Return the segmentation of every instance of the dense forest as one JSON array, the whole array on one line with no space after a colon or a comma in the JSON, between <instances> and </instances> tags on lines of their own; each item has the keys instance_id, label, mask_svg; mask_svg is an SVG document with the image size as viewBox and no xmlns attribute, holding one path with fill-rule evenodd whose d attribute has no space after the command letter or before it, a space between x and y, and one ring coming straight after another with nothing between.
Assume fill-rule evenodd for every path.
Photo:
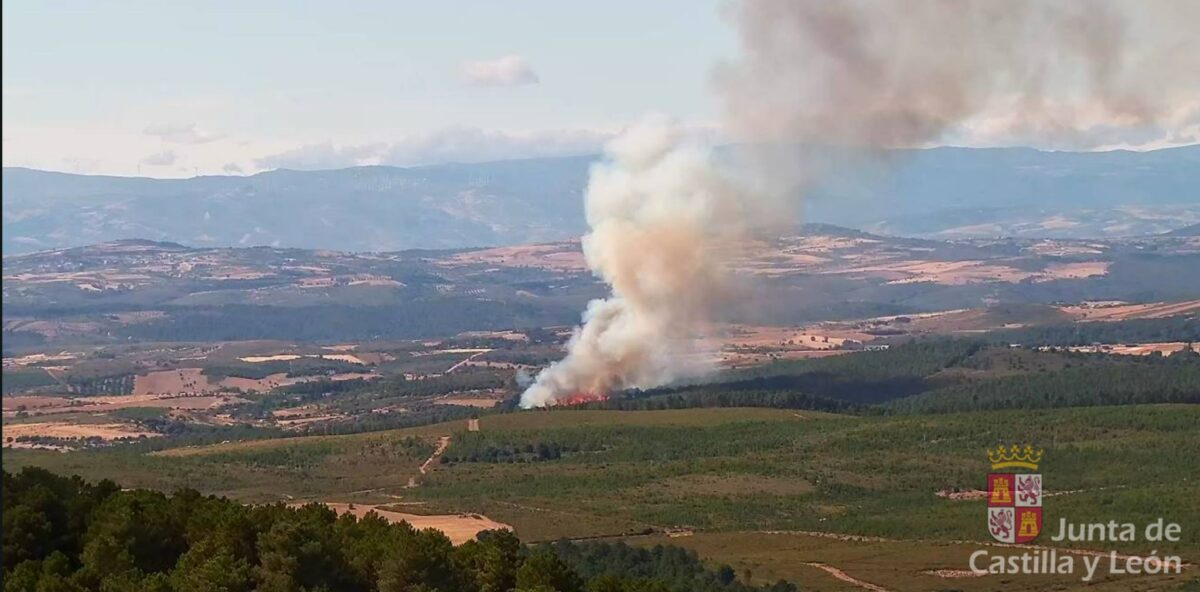
<instances>
[{"instance_id":1,"label":"dense forest","mask_svg":"<svg viewBox=\"0 0 1200 592\"><path fill-rule=\"evenodd\" d=\"M982 340L935 338L900 343L887 350L816 359L778 362L760 367L723 373L710 383L623 392L608 400L579 406L586 409L646 410L703 407L765 407L815 410L846 413L937 413L953 411L1158 403L1200 403L1200 355L1187 350L1172 355L1131 356L1011 347Z\"/></svg>"},{"instance_id":2,"label":"dense forest","mask_svg":"<svg viewBox=\"0 0 1200 592\"><path fill-rule=\"evenodd\" d=\"M564 542L527 548L510 531L486 531L474 540L455 547L440 531L418 531L405 523L391 524L372 513L360 519L314 504L294 508L281 504L250 506L188 490L169 495L143 490L123 490L110 480L92 484L29 467L16 474L3 472L3 591L8 592L104 590L114 592L369 591L394 592L748 592L754 590L794 592L798 589L787 581L757 588L739 581L731 567L708 570L694 552L668 547L637 549L621 544Z\"/></svg>"},{"instance_id":3,"label":"dense forest","mask_svg":"<svg viewBox=\"0 0 1200 592\"><path fill-rule=\"evenodd\" d=\"M1108 344L1162 342L1200 342L1200 319L1190 316L1174 316L1164 318L1127 320L1111 322L1085 322L1031 326L990 332L986 337L991 341L999 343L1019 343L1028 346L1075 346L1102 343Z\"/></svg>"},{"instance_id":4,"label":"dense forest","mask_svg":"<svg viewBox=\"0 0 1200 592\"><path fill-rule=\"evenodd\" d=\"M578 312L565 306L559 309L520 303L440 296L435 298L418 299L385 306L264 306L237 304L172 308L166 306L167 316L154 321L121 327L119 336L148 341L223 341L273 339L295 341L357 341L379 339L416 339L450 335L465 331L543 326L570 323L577 320Z\"/></svg>"},{"instance_id":5,"label":"dense forest","mask_svg":"<svg viewBox=\"0 0 1200 592\"><path fill-rule=\"evenodd\" d=\"M1082 364L1063 368L1055 372L1032 372L960 384L930 391L916 396L891 401L887 406L890 410L909 413L931 413L1007 409L1025 409L1106 405L1126 405L1150 403L1200 403L1200 354L1185 352L1166 357L1150 356L1143 358L1128 356L1113 356L1121 358L1102 365Z\"/></svg>"}]
</instances>

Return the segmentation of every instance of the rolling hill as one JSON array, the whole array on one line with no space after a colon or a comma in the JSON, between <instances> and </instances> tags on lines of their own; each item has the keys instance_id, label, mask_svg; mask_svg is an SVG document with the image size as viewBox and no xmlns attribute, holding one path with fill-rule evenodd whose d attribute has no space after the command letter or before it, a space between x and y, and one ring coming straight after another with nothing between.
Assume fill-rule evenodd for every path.
<instances>
[{"instance_id":1,"label":"rolling hill","mask_svg":"<svg viewBox=\"0 0 1200 592\"><path fill-rule=\"evenodd\" d=\"M585 231L582 197L592 156L403 168L380 166L318 171L277 170L250 176L203 176L183 180L89 176L14 168L3 169L3 249L10 254L136 238L177 241L198 246L270 246L361 251L497 246L571 239ZM1095 153L1048 152L1022 148L988 149L948 148L896 151L875 158L824 149L807 156L829 172L806 196L803 220L857 227L895 235L955 238L1004 236L1082 238L1146 235L1170 231L1200 221L1200 145L1146 152L1119 151Z\"/></svg>"},{"instance_id":2,"label":"rolling hill","mask_svg":"<svg viewBox=\"0 0 1200 592\"><path fill-rule=\"evenodd\" d=\"M5 257L3 298L6 346L44 338L52 341L297 339L311 341L434 337L468 331L574 324L588 300L605 295L607 289L588 271L577 241L476 249L363 253L271 247L205 248L143 240L129 240ZM776 325L1009 305L1041 305L1092 300L1118 300L1143 303L1180 301L1200 298L1200 242L1191 237L1157 236L1102 240L966 239L952 241L889 237L826 225L805 225L796 234L748 244L735 269L745 290L743 305L731 307L722 321Z\"/></svg>"}]
</instances>

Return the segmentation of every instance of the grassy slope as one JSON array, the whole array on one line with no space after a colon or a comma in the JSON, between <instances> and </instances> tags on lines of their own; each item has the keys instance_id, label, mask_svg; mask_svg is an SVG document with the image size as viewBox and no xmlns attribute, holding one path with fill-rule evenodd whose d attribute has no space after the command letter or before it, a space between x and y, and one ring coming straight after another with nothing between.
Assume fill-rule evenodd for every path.
<instances>
[{"instance_id":1,"label":"grassy slope","mask_svg":"<svg viewBox=\"0 0 1200 592\"><path fill-rule=\"evenodd\" d=\"M919 573L927 569L963 566L964 547L946 541L985 541L982 501L949 501L933 495L939 488L981 488L988 467L982 449L1000 442L1029 442L1047 448L1041 470L1049 491L1080 491L1046 499L1048 522L1056 526L1059 516L1077 522L1117 520L1144 523L1161 516L1183 524L1183 543L1152 546L1162 553L1179 553L1194 564L1200 554L1200 407L1162 405L993 412L905 417L851 417L767 409L699 409L639 412L585 411L528 412L484 417L482 433L468 435L462 422L377 433L224 444L145 456L107 451L60 454L22 452L5 454L6 469L34 463L61 472L116 479L127 485L169 489L185 485L254 502L281 498L375 501L394 493L424 512L476 511L510 524L529 541L567 536L623 535L653 527L693 527L700 533L670 541L698 548L703 554L775 577L809 570L802 580L819 589L840 590L840 583L801 564L820 560L905 589L987 590L999 580L942 580ZM437 435L454 434L451 453L464 447L557 444L569 450L560 460L524 463L464 462L437 466L418 489L402 489ZM793 534L763 535L766 530L864 534L905 541L901 543L848 543ZM1125 552L1148 551L1151 547L1141 542L1112 545ZM409 436L421 437L421 443L395 444Z\"/></svg>"}]
</instances>

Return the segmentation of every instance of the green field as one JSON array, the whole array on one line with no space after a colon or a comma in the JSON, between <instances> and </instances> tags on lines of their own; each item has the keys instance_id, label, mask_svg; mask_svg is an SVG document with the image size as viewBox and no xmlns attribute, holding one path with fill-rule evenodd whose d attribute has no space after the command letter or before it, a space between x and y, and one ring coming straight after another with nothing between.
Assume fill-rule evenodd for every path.
<instances>
[{"instance_id":1,"label":"green field","mask_svg":"<svg viewBox=\"0 0 1200 592\"><path fill-rule=\"evenodd\" d=\"M469 433L464 421L377 433L239 442L142 454L116 449L62 453L15 451L4 454L6 470L32 464L90 479L111 478L127 486L173 489L186 486L247 501L295 500L401 502L424 513L478 512L513 526L526 541L599 536L629 539L637 544L661 542L666 532L693 533L669 541L694 548L714 561L726 561L768 579L784 577L821 590L853 589L806 562L828 563L864 579L903 590L985 590L1001 581L996 577L948 580L922 572L935 569L965 569L966 549L988 540L981 500L951 500L936 496L937 491L982 489L988 466L983 449L1003 443L1029 443L1047 449L1040 468L1051 496L1045 502L1048 528L1063 517L1074 523L1115 521L1144 524L1161 516L1183 526L1179 543L1098 543L1105 549L1182 555L1187 562L1200 562L1200 406L1157 405L979 412L928 416L867 417L772 409L696 409L661 411L540 411L484 416L480 433ZM453 438L443 458L415 489L403 487L442 434ZM1136 589L1162 580L1114 580L1107 589ZM884 541L845 541L829 537L835 534L874 536ZM1061 586L1065 580L1051 578L1045 586ZM1062 543L1095 548L1097 543Z\"/></svg>"}]
</instances>

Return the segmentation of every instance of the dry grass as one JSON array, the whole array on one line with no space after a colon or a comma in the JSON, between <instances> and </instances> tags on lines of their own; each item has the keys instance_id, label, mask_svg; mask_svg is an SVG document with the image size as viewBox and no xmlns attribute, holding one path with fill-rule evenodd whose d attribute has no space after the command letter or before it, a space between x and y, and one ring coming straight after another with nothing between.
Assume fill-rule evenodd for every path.
<instances>
[{"instance_id":1,"label":"dry grass","mask_svg":"<svg viewBox=\"0 0 1200 592\"><path fill-rule=\"evenodd\" d=\"M452 398L443 398L435 400L433 404L446 405L450 405L467 406L481 408L492 408L501 399L494 397L454 397Z\"/></svg>"},{"instance_id":2,"label":"dry grass","mask_svg":"<svg viewBox=\"0 0 1200 592\"><path fill-rule=\"evenodd\" d=\"M1104 353L1118 355L1146 356L1157 353L1168 356L1186 349L1190 345L1193 351L1200 352L1200 344L1190 344L1183 342L1162 342L1154 343L1086 346L1074 346L1067 349L1072 351L1094 353Z\"/></svg>"},{"instance_id":3,"label":"dry grass","mask_svg":"<svg viewBox=\"0 0 1200 592\"><path fill-rule=\"evenodd\" d=\"M77 439L98 437L104 440L112 440L125 437L155 437L159 435L152 432L141 431L128 424L113 423L97 424L83 424L56 422L33 422L35 423L5 424L2 429L4 440L26 436L35 436L71 439Z\"/></svg>"},{"instance_id":4,"label":"dry grass","mask_svg":"<svg viewBox=\"0 0 1200 592\"><path fill-rule=\"evenodd\" d=\"M1081 321L1118 321L1123 320L1160 318L1200 312L1200 300L1189 300L1191 301L1130 304L1119 302L1102 302L1060 307L1062 311Z\"/></svg>"},{"instance_id":5,"label":"dry grass","mask_svg":"<svg viewBox=\"0 0 1200 592\"><path fill-rule=\"evenodd\" d=\"M525 245L487 249L458 254L442 263L448 265L493 265L509 267L527 267L567 272L582 272L588 269L578 240L568 242L534 245Z\"/></svg>"},{"instance_id":6,"label":"dry grass","mask_svg":"<svg viewBox=\"0 0 1200 592\"><path fill-rule=\"evenodd\" d=\"M238 360L249 363L262 363L276 361L290 361L302 358L304 356L297 354L276 354L274 355L250 356L239 357Z\"/></svg>"},{"instance_id":7,"label":"dry grass","mask_svg":"<svg viewBox=\"0 0 1200 592\"><path fill-rule=\"evenodd\" d=\"M125 408L143 407L185 410L209 410L245 402L245 400L229 394L223 395L193 395L189 396L167 395L119 395L76 398L41 396L20 396L3 398L4 412L8 415L22 408L32 415L44 415L70 413L103 413Z\"/></svg>"},{"instance_id":8,"label":"dry grass","mask_svg":"<svg viewBox=\"0 0 1200 592\"><path fill-rule=\"evenodd\" d=\"M417 529L433 528L442 532L456 545L472 540L480 531L502 529L511 531L511 526L497 522L479 514L425 515L398 512L389 509L385 506L338 503L325 503L325 505L339 514L349 513L361 518L372 511L391 523L407 522Z\"/></svg>"},{"instance_id":9,"label":"dry grass","mask_svg":"<svg viewBox=\"0 0 1200 592\"><path fill-rule=\"evenodd\" d=\"M182 368L174 370L157 371L135 377L132 394L137 395L170 394L211 392L217 390L217 385L210 384L207 376L203 375L200 368Z\"/></svg>"},{"instance_id":10,"label":"dry grass","mask_svg":"<svg viewBox=\"0 0 1200 592\"><path fill-rule=\"evenodd\" d=\"M1111 262L1099 261L1052 264L1047 266L1043 276L1035 281L1047 281L1059 279L1080 279L1106 275Z\"/></svg>"},{"instance_id":11,"label":"dry grass","mask_svg":"<svg viewBox=\"0 0 1200 592\"><path fill-rule=\"evenodd\" d=\"M703 557L717 558L732 565L739 575L749 571L754 584L768 584L782 578L801 584L804 591L841 592L871 590L930 592L957 590L964 592L990 592L1002 590L1069 590L1086 589L1092 592L1123 592L1186 589L1178 586L1195 575L1191 568L1180 575L1162 576L1114 576L1103 573L1087 585L1080 582L1081 574L1035 575L969 577L969 555L982 547L993 555L1018 555L1025 550L1019 546L1008 548L973 543L913 540L896 540L827 536L823 533L753 532L697 533L692 536L674 538L662 535L629 538L628 543L651 548L657 544L670 544L695 550Z\"/></svg>"},{"instance_id":12,"label":"dry grass","mask_svg":"<svg viewBox=\"0 0 1200 592\"><path fill-rule=\"evenodd\" d=\"M71 399L65 397L61 397L40 395L33 395L23 396L4 396L2 400L2 407L4 411L16 411L22 409L31 410L50 409L60 407L64 407L70 404Z\"/></svg>"},{"instance_id":13,"label":"dry grass","mask_svg":"<svg viewBox=\"0 0 1200 592\"><path fill-rule=\"evenodd\" d=\"M225 377L215 383L198 368L182 368L173 370L157 371L135 377L133 395L172 395L226 392L235 389L252 392L264 392L272 389L313 379L312 377L290 377L285 373L275 373L259 379L239 377ZM361 378L371 378L376 375L359 373L346 373L329 377L335 380L347 380Z\"/></svg>"}]
</instances>

